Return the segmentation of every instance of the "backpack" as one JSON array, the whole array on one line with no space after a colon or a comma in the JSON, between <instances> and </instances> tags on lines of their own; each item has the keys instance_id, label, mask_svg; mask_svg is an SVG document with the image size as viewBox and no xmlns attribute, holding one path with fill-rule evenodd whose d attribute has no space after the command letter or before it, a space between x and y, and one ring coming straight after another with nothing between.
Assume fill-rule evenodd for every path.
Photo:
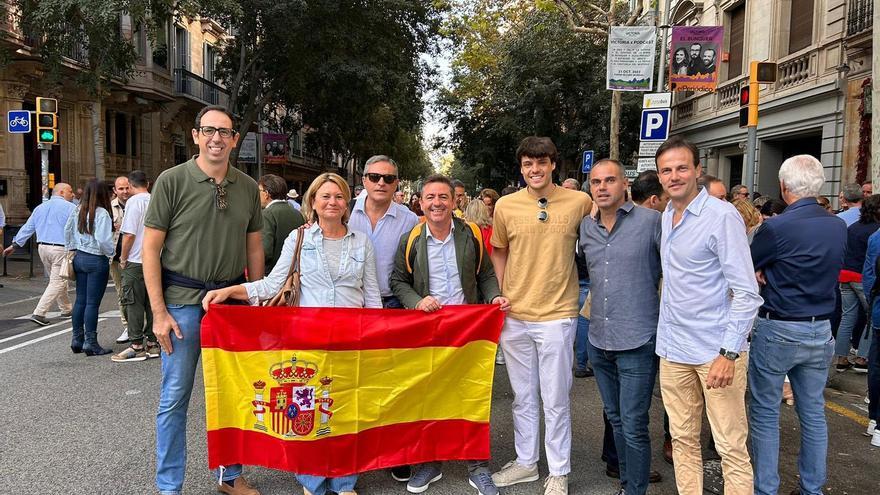
<instances>
[{"instance_id":1,"label":"backpack","mask_svg":"<svg viewBox=\"0 0 880 495\"><path fill-rule=\"evenodd\" d=\"M406 267L409 274L413 274L413 268L414 258L415 254L412 249L413 245L421 234L426 223L421 223L413 228L410 232L406 243L405 252ZM475 224L471 222L466 222L472 233L472 239L475 244L475 249L478 254L478 261L476 265L476 273L480 272L484 254L484 247L481 229Z\"/></svg>"}]
</instances>

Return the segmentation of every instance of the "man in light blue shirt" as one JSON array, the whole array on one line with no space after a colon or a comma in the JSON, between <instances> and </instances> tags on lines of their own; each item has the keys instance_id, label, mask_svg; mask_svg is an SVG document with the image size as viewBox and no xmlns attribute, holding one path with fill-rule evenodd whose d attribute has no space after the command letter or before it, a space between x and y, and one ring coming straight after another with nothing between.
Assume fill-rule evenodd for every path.
<instances>
[{"instance_id":1,"label":"man in light blue shirt","mask_svg":"<svg viewBox=\"0 0 880 495\"><path fill-rule=\"evenodd\" d=\"M837 214L837 216L844 220L847 226L848 227L858 221L860 216L860 209L862 205L863 197L862 187L856 183L851 183L844 186L842 192L844 200L849 204L849 209L848 209Z\"/></svg>"},{"instance_id":2,"label":"man in light blue shirt","mask_svg":"<svg viewBox=\"0 0 880 495\"><path fill-rule=\"evenodd\" d=\"M662 217L661 259L663 278L660 312L657 333L656 352L660 358L660 382L664 405L669 416L677 488L681 495L701 495L703 491L703 469L700 445L700 430L704 402L715 442L722 457L725 491L728 495L753 494L753 472L747 447L748 427L745 408L747 338L754 318L763 300L759 295L743 219L732 205L712 197L696 183L701 171L696 147L679 136L674 136L661 145L655 156L659 178L671 199Z\"/></svg>"},{"instance_id":3,"label":"man in light blue shirt","mask_svg":"<svg viewBox=\"0 0 880 495\"><path fill-rule=\"evenodd\" d=\"M38 251L45 273L49 278L49 282L30 319L41 326L49 326L50 322L46 315L53 302L57 302L62 317L71 317L72 306L68 294L68 281L60 277L60 269L66 258L64 233L65 225L70 215L76 208L72 201L74 196L71 186L65 183L57 183L50 200L38 205L16 235L11 245L3 251L4 256L10 255L16 247L23 247L35 233L38 246Z\"/></svg>"},{"instance_id":4,"label":"man in light blue shirt","mask_svg":"<svg viewBox=\"0 0 880 495\"><path fill-rule=\"evenodd\" d=\"M394 266L394 260L400 238L409 233L418 222L418 217L405 206L393 202L393 196L399 185L398 168L396 164L390 157L383 155L376 155L367 160L364 167L363 185L367 193L365 197L358 198L355 202L349 221L349 228L369 235L375 250L378 281L384 308L402 308L401 302L393 295L389 282Z\"/></svg>"}]
</instances>

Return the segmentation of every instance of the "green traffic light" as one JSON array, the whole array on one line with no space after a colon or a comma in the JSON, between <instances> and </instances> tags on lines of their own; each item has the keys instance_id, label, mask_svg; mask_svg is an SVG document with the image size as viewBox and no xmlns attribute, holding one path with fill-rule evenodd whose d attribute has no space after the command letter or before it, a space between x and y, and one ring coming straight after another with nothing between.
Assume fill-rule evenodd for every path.
<instances>
[{"instance_id":1,"label":"green traffic light","mask_svg":"<svg viewBox=\"0 0 880 495\"><path fill-rule=\"evenodd\" d=\"M39 131L39 142L46 143L55 143L55 131L51 129L44 129Z\"/></svg>"}]
</instances>

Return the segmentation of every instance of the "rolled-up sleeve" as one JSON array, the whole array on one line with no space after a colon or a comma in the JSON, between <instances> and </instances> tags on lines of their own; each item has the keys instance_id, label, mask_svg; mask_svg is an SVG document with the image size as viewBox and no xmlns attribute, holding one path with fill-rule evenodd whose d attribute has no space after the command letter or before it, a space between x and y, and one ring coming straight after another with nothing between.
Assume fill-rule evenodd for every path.
<instances>
[{"instance_id":1,"label":"rolled-up sleeve","mask_svg":"<svg viewBox=\"0 0 880 495\"><path fill-rule=\"evenodd\" d=\"M275 296L283 287L287 277L293 257L297 242L297 238L299 229L292 231L285 240L281 253L273 269L269 275L260 280L243 284L247 292L249 301L251 305L258 305L260 301L267 300Z\"/></svg>"}]
</instances>

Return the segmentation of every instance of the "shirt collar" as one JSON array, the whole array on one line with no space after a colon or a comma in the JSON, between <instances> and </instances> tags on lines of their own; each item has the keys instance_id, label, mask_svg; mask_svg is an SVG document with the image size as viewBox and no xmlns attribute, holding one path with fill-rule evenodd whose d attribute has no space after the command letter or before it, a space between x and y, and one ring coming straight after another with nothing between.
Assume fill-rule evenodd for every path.
<instances>
[{"instance_id":1,"label":"shirt collar","mask_svg":"<svg viewBox=\"0 0 880 495\"><path fill-rule=\"evenodd\" d=\"M696 197L689 203L685 210L690 212L692 214L699 216L704 208L707 201L709 197L707 189L701 186L700 191ZM667 210L672 210L675 208L670 200L667 206Z\"/></svg>"},{"instance_id":2,"label":"shirt collar","mask_svg":"<svg viewBox=\"0 0 880 495\"><path fill-rule=\"evenodd\" d=\"M784 209L783 213L805 206L812 205L817 205L818 203L816 197L805 197L807 198L802 198L790 204Z\"/></svg>"},{"instance_id":3,"label":"shirt collar","mask_svg":"<svg viewBox=\"0 0 880 495\"><path fill-rule=\"evenodd\" d=\"M631 201L626 201L618 208L617 212L619 213L621 212L625 215L630 213L634 207L634 203ZM595 218L595 222L599 223L601 219L601 211L598 211Z\"/></svg>"},{"instance_id":4,"label":"shirt collar","mask_svg":"<svg viewBox=\"0 0 880 495\"><path fill-rule=\"evenodd\" d=\"M270 203L266 205L266 209L267 208L277 203L283 203L287 204L287 200L281 199L278 199L270 201Z\"/></svg>"},{"instance_id":5,"label":"shirt collar","mask_svg":"<svg viewBox=\"0 0 880 495\"><path fill-rule=\"evenodd\" d=\"M364 196L356 199L353 211L360 211L365 213L365 202L368 197ZM392 201L387 210L383 216L390 216L396 218L398 213L395 207L400 205Z\"/></svg>"},{"instance_id":6,"label":"shirt collar","mask_svg":"<svg viewBox=\"0 0 880 495\"><path fill-rule=\"evenodd\" d=\"M197 182L203 182L212 179L200 169L196 162L198 155L194 155L185 165L193 179ZM227 173L224 182L231 183L236 183L235 167L228 165Z\"/></svg>"},{"instance_id":7,"label":"shirt collar","mask_svg":"<svg viewBox=\"0 0 880 495\"><path fill-rule=\"evenodd\" d=\"M445 240L441 241L432 235L430 228L426 221L425 226L426 232L426 236L439 242L445 242L451 238L454 232L455 228L455 221L452 219L450 233Z\"/></svg>"}]
</instances>

